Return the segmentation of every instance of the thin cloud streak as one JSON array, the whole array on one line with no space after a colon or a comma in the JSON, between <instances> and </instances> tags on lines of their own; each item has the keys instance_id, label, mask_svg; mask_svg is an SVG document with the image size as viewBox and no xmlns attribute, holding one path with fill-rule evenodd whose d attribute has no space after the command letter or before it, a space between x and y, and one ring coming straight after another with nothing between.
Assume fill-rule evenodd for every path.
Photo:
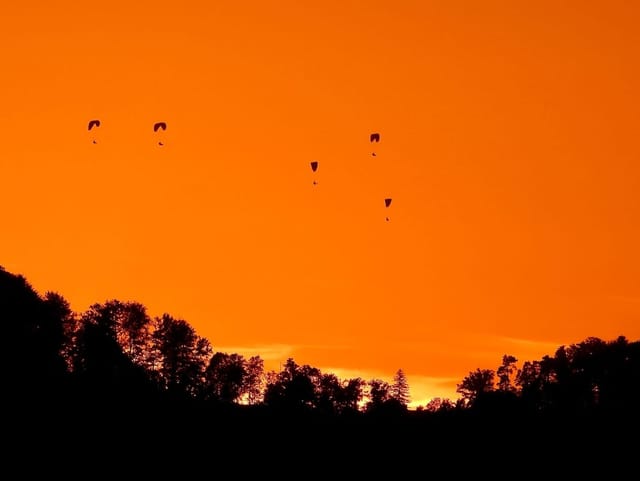
<instances>
[{"instance_id":1,"label":"thin cloud streak","mask_svg":"<svg viewBox=\"0 0 640 481\"><path fill-rule=\"evenodd\" d=\"M284 344L272 344L270 345L242 346L216 346L214 350L217 352L221 352L229 354L240 354L246 357L259 356L265 361L274 361L285 359L291 356L295 350L295 346Z\"/></svg>"},{"instance_id":2,"label":"thin cloud streak","mask_svg":"<svg viewBox=\"0 0 640 481\"><path fill-rule=\"evenodd\" d=\"M301 363L295 358L295 353L304 349L327 350L345 350L351 347L344 345L324 345L302 344L298 345L282 344L266 344L264 345L238 346L215 346L214 349L216 352L233 353L241 354L246 357L259 356L265 361L279 361L284 362L289 358L293 358L296 362Z\"/></svg>"}]
</instances>

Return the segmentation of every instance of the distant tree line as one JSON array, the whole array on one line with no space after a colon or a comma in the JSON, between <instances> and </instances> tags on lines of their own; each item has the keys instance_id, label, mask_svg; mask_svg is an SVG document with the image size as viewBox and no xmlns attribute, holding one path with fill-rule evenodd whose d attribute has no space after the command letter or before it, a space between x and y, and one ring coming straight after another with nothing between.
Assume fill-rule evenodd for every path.
<instances>
[{"instance_id":1,"label":"distant tree line","mask_svg":"<svg viewBox=\"0 0 640 481\"><path fill-rule=\"evenodd\" d=\"M22 276L11 274L0 267L0 317L5 366L10 366L4 382L5 399L19 403L27 401L73 401L111 403L142 403L172 401L200 401L215 405L229 404L262 405L277 410L314 410L329 414L390 411L405 412L409 401L409 386L404 372L399 368L392 383L377 379L340 379L335 375L308 365L299 365L291 358L287 359L280 372L266 371L261 356L246 357L236 353L215 352L209 341L199 335L188 322L166 314L152 318L141 303L114 300L93 304L81 315L72 311L68 302L59 293L48 291L41 297Z\"/></svg>"},{"instance_id":2,"label":"distant tree line","mask_svg":"<svg viewBox=\"0 0 640 481\"><path fill-rule=\"evenodd\" d=\"M558 348L553 356L545 355L539 360L525 361L520 369L516 368L517 358L505 354L498 369L477 369L470 372L457 386L457 392L462 396L456 400L435 398L424 407L419 407L418 411L437 412L450 412L456 410L473 410L478 412L544 414L555 415L621 414L637 412L640 399L640 341L631 342L623 335L607 342L595 337L590 337L581 342Z\"/></svg>"},{"instance_id":3,"label":"distant tree line","mask_svg":"<svg viewBox=\"0 0 640 481\"><path fill-rule=\"evenodd\" d=\"M299 365L290 357L278 372L265 370L261 356L245 357L236 353L216 352L208 340L198 335L188 322L166 314L152 318L141 303L112 300L94 304L82 314L73 312L64 297L55 292L37 293L23 276L10 273L0 267L0 317L3 399L18 405L26 403L108 403L114 405L144 405L191 402L214 407L243 406L278 412L314 412L329 416L409 415L410 389L404 370L398 369L392 381L359 378L343 379L309 365ZM621 336L611 341L590 337L580 343L559 347L554 354L535 361L525 361L520 369L514 356L504 355L498 369L475 369L457 385L458 400L436 398L412 412L412 417L447 416L464 413L535 414L586 414L598 412L636 412L640 395L640 341L632 342Z\"/></svg>"}]
</instances>

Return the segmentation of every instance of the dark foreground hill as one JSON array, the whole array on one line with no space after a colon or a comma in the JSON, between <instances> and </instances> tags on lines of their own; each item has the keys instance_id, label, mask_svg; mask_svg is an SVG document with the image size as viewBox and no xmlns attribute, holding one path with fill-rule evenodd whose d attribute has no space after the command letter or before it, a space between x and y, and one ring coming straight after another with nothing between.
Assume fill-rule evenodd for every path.
<instances>
[{"instance_id":1,"label":"dark foreground hill","mask_svg":"<svg viewBox=\"0 0 640 481\"><path fill-rule=\"evenodd\" d=\"M106 476L142 477L170 476L182 479L207 478L216 479L265 477L283 479L336 479L386 476L395 479L410 476L425 479L444 475L456 478L485 476L502 479L526 479L553 477L603 476L607 479L632 479L637 467L639 423L637 419L590 415L586 417L561 416L547 417L458 414L450 416L421 416L414 414L374 418L359 416L339 418L307 413L275 412L262 408L219 407L185 403L178 405L140 406L116 409L103 406L70 406L32 411L20 409L4 418L5 434L10 440L7 465L18 462L25 477L59 474L64 476L90 478Z\"/></svg>"}]
</instances>

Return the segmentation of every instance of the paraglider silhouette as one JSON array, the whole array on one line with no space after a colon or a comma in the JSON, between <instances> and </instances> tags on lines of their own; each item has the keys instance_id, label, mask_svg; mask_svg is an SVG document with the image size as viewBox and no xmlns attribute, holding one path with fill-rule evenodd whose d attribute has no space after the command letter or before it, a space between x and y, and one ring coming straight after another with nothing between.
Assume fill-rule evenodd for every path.
<instances>
[{"instance_id":1,"label":"paraglider silhouette","mask_svg":"<svg viewBox=\"0 0 640 481\"><path fill-rule=\"evenodd\" d=\"M163 131L165 131L167 127L165 122L155 122L153 128L154 132L156 132L161 129ZM158 145L161 146L165 145L164 144L162 141L158 141Z\"/></svg>"},{"instance_id":2,"label":"paraglider silhouette","mask_svg":"<svg viewBox=\"0 0 640 481\"><path fill-rule=\"evenodd\" d=\"M392 202L392 199L390 198L386 198L384 199L385 205L386 209L387 207L388 209ZM387 222L388 221L390 220L388 216L385 218Z\"/></svg>"},{"instance_id":3,"label":"paraglider silhouette","mask_svg":"<svg viewBox=\"0 0 640 481\"><path fill-rule=\"evenodd\" d=\"M100 127L101 123L100 120L96 119L92 119L94 120L90 120L88 124L87 130L90 131L95 127ZM97 142L98 141L94 138L92 141L93 144L96 144Z\"/></svg>"},{"instance_id":4,"label":"paraglider silhouette","mask_svg":"<svg viewBox=\"0 0 640 481\"><path fill-rule=\"evenodd\" d=\"M310 164L312 171L312 172L316 172L318 168L318 161L312 161ZM313 181L313 185L317 185L317 180L314 179Z\"/></svg>"},{"instance_id":5,"label":"paraglider silhouette","mask_svg":"<svg viewBox=\"0 0 640 481\"><path fill-rule=\"evenodd\" d=\"M380 134L378 133L371 133L370 136L370 141L371 143L376 142L376 143L380 141ZM376 156L375 150L373 153L372 151L372 156Z\"/></svg>"}]
</instances>

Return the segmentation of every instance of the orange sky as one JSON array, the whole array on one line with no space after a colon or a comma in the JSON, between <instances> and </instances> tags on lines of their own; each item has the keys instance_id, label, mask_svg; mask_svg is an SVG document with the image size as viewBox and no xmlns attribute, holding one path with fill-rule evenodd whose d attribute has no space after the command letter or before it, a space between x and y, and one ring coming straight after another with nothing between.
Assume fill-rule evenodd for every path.
<instances>
[{"instance_id":1,"label":"orange sky","mask_svg":"<svg viewBox=\"0 0 640 481\"><path fill-rule=\"evenodd\" d=\"M153 316L166 312L190 322L218 350L261 355L272 368L289 357L337 374L390 379L399 367L408 375L414 406L434 396L458 397L454 385L475 367L496 368L505 352L529 361L588 336L640 338L640 114L640 4L627 1L322 1L235 2L175 1L46 2L42 0L4 4L0 24L0 160L2 220L0 266L25 276L38 291L57 290L79 311L110 298L143 302ZM156 121L166 121L166 132L152 132ZM89 132L86 124L96 117L103 125ZM372 131L381 133L380 143L369 143ZM315 175L309 166L312 160L320 162Z\"/></svg>"}]
</instances>

